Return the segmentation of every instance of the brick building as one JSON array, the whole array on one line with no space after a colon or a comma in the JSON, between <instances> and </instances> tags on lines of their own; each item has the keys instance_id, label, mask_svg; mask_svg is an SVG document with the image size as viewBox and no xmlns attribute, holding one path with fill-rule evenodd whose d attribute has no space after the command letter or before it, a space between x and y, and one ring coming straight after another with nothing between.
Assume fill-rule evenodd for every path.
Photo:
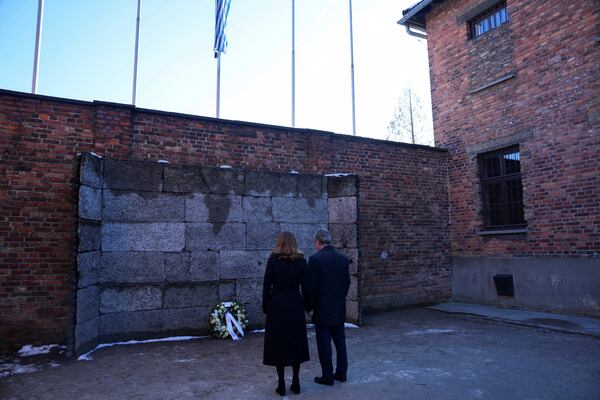
<instances>
[{"instance_id":1,"label":"brick building","mask_svg":"<svg viewBox=\"0 0 600 400\"><path fill-rule=\"evenodd\" d=\"M399 23L406 26L408 34L427 38L430 68L435 144L449 150L449 189L453 275L453 295L455 299L587 314L600 316L600 2L591 0L423 0L404 12Z\"/></svg>"}]
</instances>

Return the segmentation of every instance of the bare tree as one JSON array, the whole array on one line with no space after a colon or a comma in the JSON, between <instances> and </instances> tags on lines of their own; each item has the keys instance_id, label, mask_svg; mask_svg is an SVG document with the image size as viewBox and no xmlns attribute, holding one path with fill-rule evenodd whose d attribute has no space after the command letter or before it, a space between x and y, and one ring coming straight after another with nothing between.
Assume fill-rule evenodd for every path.
<instances>
[{"instance_id":1,"label":"bare tree","mask_svg":"<svg viewBox=\"0 0 600 400\"><path fill-rule=\"evenodd\" d=\"M410 88L405 88L402 94L399 98L397 107L394 113L393 119L389 123L386 139L417 144L433 144L432 135L432 126L425 109L419 96Z\"/></svg>"}]
</instances>

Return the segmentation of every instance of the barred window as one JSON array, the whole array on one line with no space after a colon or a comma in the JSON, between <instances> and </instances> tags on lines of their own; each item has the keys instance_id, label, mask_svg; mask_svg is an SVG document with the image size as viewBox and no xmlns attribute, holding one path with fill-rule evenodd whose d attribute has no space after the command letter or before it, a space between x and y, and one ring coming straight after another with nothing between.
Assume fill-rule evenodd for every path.
<instances>
[{"instance_id":1,"label":"barred window","mask_svg":"<svg viewBox=\"0 0 600 400\"><path fill-rule=\"evenodd\" d=\"M469 21L470 35L471 39L474 39L492 30L509 21L508 11L507 10L506 1L502 1L478 15Z\"/></svg>"},{"instance_id":2,"label":"barred window","mask_svg":"<svg viewBox=\"0 0 600 400\"><path fill-rule=\"evenodd\" d=\"M527 226L524 217L522 194L522 187L520 167L520 154L518 146L479 155L479 160L484 222L485 229L517 228Z\"/></svg>"}]
</instances>

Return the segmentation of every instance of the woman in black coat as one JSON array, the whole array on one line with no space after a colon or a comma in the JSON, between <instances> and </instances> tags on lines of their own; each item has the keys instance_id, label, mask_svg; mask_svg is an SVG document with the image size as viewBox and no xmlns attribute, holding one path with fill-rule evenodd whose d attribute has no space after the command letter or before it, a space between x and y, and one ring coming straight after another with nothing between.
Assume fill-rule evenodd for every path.
<instances>
[{"instance_id":1,"label":"woman in black coat","mask_svg":"<svg viewBox=\"0 0 600 400\"><path fill-rule=\"evenodd\" d=\"M292 366L293 372L293 378L290 390L296 394L300 393L299 376L300 364L309 360L308 342L306 330L304 309L305 289L304 279L307 262L298 250L296 237L291 232L283 232L278 235L275 247L268 260L264 277L262 307L266 317L263 364L267 365L276 366L279 380L276 392L283 396L285 395L284 366Z\"/></svg>"}]
</instances>

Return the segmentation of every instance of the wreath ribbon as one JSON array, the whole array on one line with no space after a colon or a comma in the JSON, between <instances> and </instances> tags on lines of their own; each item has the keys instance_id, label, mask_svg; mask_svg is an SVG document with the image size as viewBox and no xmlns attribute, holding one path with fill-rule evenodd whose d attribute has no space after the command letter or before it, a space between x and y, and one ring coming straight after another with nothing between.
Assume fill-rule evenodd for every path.
<instances>
[{"instance_id":1,"label":"wreath ribbon","mask_svg":"<svg viewBox=\"0 0 600 400\"><path fill-rule=\"evenodd\" d=\"M240 340L244 335L244 332L241 326L238 322L229 311L225 313L225 317L227 328L228 331L234 341ZM238 337L238 336L234 331L234 325L241 337Z\"/></svg>"}]
</instances>

